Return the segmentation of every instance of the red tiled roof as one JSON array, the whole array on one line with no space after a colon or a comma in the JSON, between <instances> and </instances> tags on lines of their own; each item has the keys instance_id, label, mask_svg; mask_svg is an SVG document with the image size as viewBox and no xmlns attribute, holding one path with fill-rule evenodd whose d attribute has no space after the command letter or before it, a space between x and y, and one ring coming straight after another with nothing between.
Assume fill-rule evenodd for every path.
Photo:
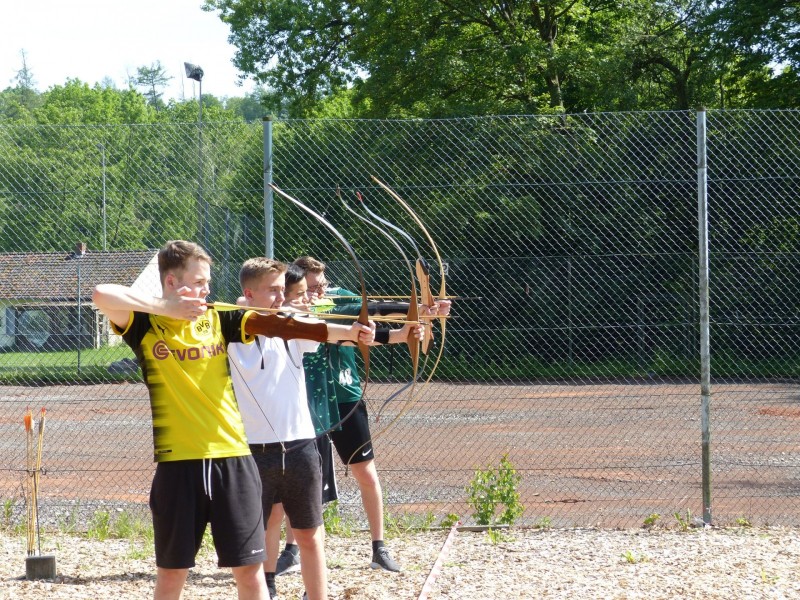
<instances>
[{"instance_id":1,"label":"red tiled roof","mask_svg":"<svg viewBox=\"0 0 800 600\"><path fill-rule=\"evenodd\" d=\"M100 252L89 251L81 258L75 258L69 253L16 253L0 254L0 300L45 300L52 301L76 299L78 290L78 264L80 260L80 275L81 299L90 300L93 288L100 283L114 283L130 286L142 272L155 255L157 250L146 251Z\"/></svg>"}]
</instances>

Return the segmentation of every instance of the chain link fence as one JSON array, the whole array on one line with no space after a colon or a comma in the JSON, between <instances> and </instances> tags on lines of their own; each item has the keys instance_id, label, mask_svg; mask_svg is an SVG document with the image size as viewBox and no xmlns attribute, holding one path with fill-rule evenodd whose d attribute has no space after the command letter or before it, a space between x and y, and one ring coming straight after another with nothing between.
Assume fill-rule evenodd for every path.
<instances>
[{"instance_id":1,"label":"chain link fence","mask_svg":"<svg viewBox=\"0 0 800 600\"><path fill-rule=\"evenodd\" d=\"M698 124L694 112L628 113L389 121L332 120L105 127L0 127L0 242L3 262L0 289L0 401L3 455L0 490L10 513L21 506L26 463L22 416L26 406L47 406L42 517L69 522L99 507L145 507L152 472L149 403L128 349L117 344L91 305L91 287L102 280L153 288L152 256L166 239L187 238L203 242L215 257L213 299L232 302L238 294L238 267L249 256L267 253L286 261L308 253L327 262L331 281L356 292L359 284L347 253L328 231L265 187L271 181L324 216L350 241L361 261L370 295L409 295L411 284L406 264L393 245L347 211L338 197L358 212L357 192L374 212L412 235L419 250L397 235L410 258L421 254L431 265L431 288L438 292L444 270L448 294L457 295L444 337L439 330L412 394L409 352L397 346L374 349L367 399L376 439L376 459L389 513L472 517L467 488L477 469L495 469L506 454L521 478L522 524L636 526L655 513L675 525L711 508L716 522L799 523L798 369L800 321L800 196L796 166L800 157L800 111L716 111L708 113L707 145L711 308L710 507L703 506L703 490L698 237ZM416 223L370 176L383 180L415 209L438 246L442 266ZM340 508L363 520L356 483L340 469ZM78 241L88 243L86 254L72 250Z\"/></svg>"}]
</instances>

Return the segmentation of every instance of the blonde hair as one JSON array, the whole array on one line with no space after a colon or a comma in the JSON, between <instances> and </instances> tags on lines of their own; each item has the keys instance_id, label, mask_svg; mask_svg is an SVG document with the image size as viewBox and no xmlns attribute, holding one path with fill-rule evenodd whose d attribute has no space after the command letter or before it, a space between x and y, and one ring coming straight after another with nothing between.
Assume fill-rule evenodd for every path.
<instances>
[{"instance_id":1,"label":"blonde hair","mask_svg":"<svg viewBox=\"0 0 800 600\"><path fill-rule=\"evenodd\" d=\"M287 265L279 261L263 257L256 257L248 259L244 262L240 270L239 278L242 289L251 285L266 275L271 274L282 273L286 271Z\"/></svg>"},{"instance_id":2,"label":"blonde hair","mask_svg":"<svg viewBox=\"0 0 800 600\"><path fill-rule=\"evenodd\" d=\"M194 259L212 264L212 260L208 253L198 244L193 242L182 240L170 240L158 251L158 265L160 278L163 286L167 274L171 273L181 273L186 267L189 260Z\"/></svg>"}]
</instances>

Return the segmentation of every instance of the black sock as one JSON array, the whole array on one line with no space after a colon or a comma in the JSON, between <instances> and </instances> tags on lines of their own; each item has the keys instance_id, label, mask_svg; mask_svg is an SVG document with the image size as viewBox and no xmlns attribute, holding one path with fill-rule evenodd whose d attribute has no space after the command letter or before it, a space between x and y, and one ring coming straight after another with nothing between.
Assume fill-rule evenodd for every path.
<instances>
[{"instance_id":1,"label":"black sock","mask_svg":"<svg viewBox=\"0 0 800 600\"><path fill-rule=\"evenodd\" d=\"M286 543L284 550L284 551L288 551L291 553L296 557L299 553L299 547L295 544Z\"/></svg>"},{"instance_id":2,"label":"black sock","mask_svg":"<svg viewBox=\"0 0 800 600\"><path fill-rule=\"evenodd\" d=\"M382 540L378 540L376 541L372 541L372 547L373 553L377 552L380 548L384 547L384 541Z\"/></svg>"},{"instance_id":3,"label":"black sock","mask_svg":"<svg viewBox=\"0 0 800 600\"><path fill-rule=\"evenodd\" d=\"M276 576L275 572L264 572L266 582L268 586L269 587L274 588L275 586L275 580Z\"/></svg>"}]
</instances>

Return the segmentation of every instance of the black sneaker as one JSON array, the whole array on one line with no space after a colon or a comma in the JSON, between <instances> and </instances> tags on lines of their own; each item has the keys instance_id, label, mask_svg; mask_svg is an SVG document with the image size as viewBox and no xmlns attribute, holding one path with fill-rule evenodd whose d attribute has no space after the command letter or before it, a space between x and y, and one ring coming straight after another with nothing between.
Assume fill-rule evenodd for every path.
<instances>
[{"instance_id":1,"label":"black sneaker","mask_svg":"<svg viewBox=\"0 0 800 600\"><path fill-rule=\"evenodd\" d=\"M272 599L278 598L277 592L276 590L276 586L274 582L267 582L268 594L269 592L269 598Z\"/></svg>"},{"instance_id":2,"label":"black sneaker","mask_svg":"<svg viewBox=\"0 0 800 600\"><path fill-rule=\"evenodd\" d=\"M373 553L372 561L370 565L373 569L381 568L388 571L395 572L400 572L401 570L399 565L390 555L388 548L382 547Z\"/></svg>"},{"instance_id":3,"label":"black sneaker","mask_svg":"<svg viewBox=\"0 0 800 600\"><path fill-rule=\"evenodd\" d=\"M294 553L290 550L284 549L278 557L276 568L276 576L298 571L300 570L300 560L299 553Z\"/></svg>"}]
</instances>

